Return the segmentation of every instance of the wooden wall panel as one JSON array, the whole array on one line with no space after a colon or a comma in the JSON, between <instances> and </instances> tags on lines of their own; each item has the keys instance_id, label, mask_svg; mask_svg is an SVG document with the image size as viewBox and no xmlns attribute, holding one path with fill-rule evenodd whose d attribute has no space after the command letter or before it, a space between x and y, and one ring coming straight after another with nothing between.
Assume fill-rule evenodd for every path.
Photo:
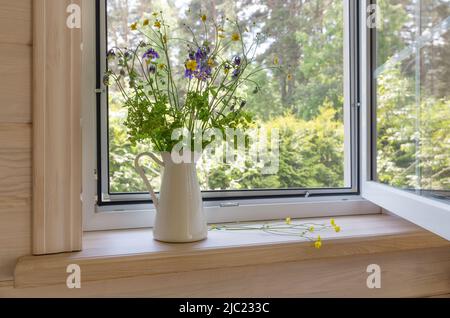
<instances>
[{"instance_id":1,"label":"wooden wall panel","mask_svg":"<svg viewBox=\"0 0 450 318\"><path fill-rule=\"evenodd\" d=\"M0 43L0 96L2 97L0 111L0 123L11 123L15 122L20 123L31 123L31 74L32 70L31 61L31 54L32 48L26 45L6 44Z\"/></svg>"},{"instance_id":2,"label":"wooden wall panel","mask_svg":"<svg viewBox=\"0 0 450 318\"><path fill-rule=\"evenodd\" d=\"M31 253L31 167L32 163L31 154L31 114L32 48L31 44L32 40L31 18L32 14L32 0L0 0L0 141L0 281L12 280L14 267L18 258Z\"/></svg>"},{"instance_id":3,"label":"wooden wall panel","mask_svg":"<svg viewBox=\"0 0 450 318\"><path fill-rule=\"evenodd\" d=\"M14 123L10 124L0 123L0 281L12 279L13 270L17 260L19 257L30 254L31 246L31 130L31 124L18 124Z\"/></svg>"},{"instance_id":4,"label":"wooden wall panel","mask_svg":"<svg viewBox=\"0 0 450 318\"><path fill-rule=\"evenodd\" d=\"M0 43L9 43L31 45L32 39L32 0L0 0Z\"/></svg>"}]
</instances>

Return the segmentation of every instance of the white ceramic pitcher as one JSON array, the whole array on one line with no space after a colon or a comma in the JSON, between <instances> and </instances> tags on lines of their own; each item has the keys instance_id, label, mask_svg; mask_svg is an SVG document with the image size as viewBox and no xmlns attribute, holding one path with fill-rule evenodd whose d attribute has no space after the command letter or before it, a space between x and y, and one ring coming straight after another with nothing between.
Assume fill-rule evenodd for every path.
<instances>
[{"instance_id":1,"label":"white ceramic pitcher","mask_svg":"<svg viewBox=\"0 0 450 318\"><path fill-rule=\"evenodd\" d=\"M189 163L176 163L172 161L171 153L166 152L162 154L162 161L151 153L143 153L137 156L135 160L135 168L142 178L152 198L157 212L153 231L154 239L159 241L177 243L198 241L206 238L208 232L206 218L203 207L201 194L196 169L196 162L195 158ZM139 164L140 159L145 156L148 156L164 168L162 175L162 180L159 198L156 195L143 169Z\"/></svg>"}]
</instances>

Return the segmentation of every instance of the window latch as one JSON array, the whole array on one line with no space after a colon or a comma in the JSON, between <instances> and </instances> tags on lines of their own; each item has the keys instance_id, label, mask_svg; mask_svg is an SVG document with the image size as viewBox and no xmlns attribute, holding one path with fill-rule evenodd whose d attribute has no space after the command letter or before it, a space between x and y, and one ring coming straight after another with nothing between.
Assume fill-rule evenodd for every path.
<instances>
[{"instance_id":1,"label":"window latch","mask_svg":"<svg viewBox=\"0 0 450 318\"><path fill-rule=\"evenodd\" d=\"M223 202L222 204L221 202L219 206L222 208L235 207L239 207L239 203L237 202Z\"/></svg>"}]
</instances>

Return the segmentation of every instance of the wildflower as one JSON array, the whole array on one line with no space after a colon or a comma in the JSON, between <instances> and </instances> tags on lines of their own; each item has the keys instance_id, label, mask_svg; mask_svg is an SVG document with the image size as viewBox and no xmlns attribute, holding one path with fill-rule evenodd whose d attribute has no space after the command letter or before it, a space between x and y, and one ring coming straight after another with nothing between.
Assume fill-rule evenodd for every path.
<instances>
[{"instance_id":1,"label":"wildflower","mask_svg":"<svg viewBox=\"0 0 450 318\"><path fill-rule=\"evenodd\" d=\"M147 19L146 19L143 21L143 25L146 26L150 25L149 24L149 20Z\"/></svg>"},{"instance_id":2,"label":"wildflower","mask_svg":"<svg viewBox=\"0 0 450 318\"><path fill-rule=\"evenodd\" d=\"M194 74L194 71L190 70L186 68L185 73L185 78L187 78L192 79Z\"/></svg>"},{"instance_id":3,"label":"wildflower","mask_svg":"<svg viewBox=\"0 0 450 318\"><path fill-rule=\"evenodd\" d=\"M215 65L215 61L214 60L210 58L207 63L209 67L214 67Z\"/></svg>"},{"instance_id":4,"label":"wildflower","mask_svg":"<svg viewBox=\"0 0 450 318\"><path fill-rule=\"evenodd\" d=\"M157 20L154 24L154 27L159 28L161 28L161 22Z\"/></svg>"},{"instance_id":5,"label":"wildflower","mask_svg":"<svg viewBox=\"0 0 450 318\"><path fill-rule=\"evenodd\" d=\"M315 228L314 230L314 226L311 226L309 229L310 232L314 232Z\"/></svg>"},{"instance_id":6,"label":"wildflower","mask_svg":"<svg viewBox=\"0 0 450 318\"><path fill-rule=\"evenodd\" d=\"M289 73L287 76L288 81L294 80L293 79L293 75Z\"/></svg>"},{"instance_id":7,"label":"wildflower","mask_svg":"<svg viewBox=\"0 0 450 318\"><path fill-rule=\"evenodd\" d=\"M291 218L289 217L287 217L285 221L287 225L291 225Z\"/></svg>"},{"instance_id":8,"label":"wildflower","mask_svg":"<svg viewBox=\"0 0 450 318\"><path fill-rule=\"evenodd\" d=\"M322 246L322 242L320 241L316 241L315 244L314 243L316 249L320 249Z\"/></svg>"},{"instance_id":9,"label":"wildflower","mask_svg":"<svg viewBox=\"0 0 450 318\"><path fill-rule=\"evenodd\" d=\"M108 60L113 59L116 57L116 54L114 50L112 49L108 51L107 54L107 58Z\"/></svg>"},{"instance_id":10,"label":"wildflower","mask_svg":"<svg viewBox=\"0 0 450 318\"><path fill-rule=\"evenodd\" d=\"M162 70L163 69L165 68L165 64L161 63L159 65L158 63L158 68Z\"/></svg>"},{"instance_id":11,"label":"wildflower","mask_svg":"<svg viewBox=\"0 0 450 318\"><path fill-rule=\"evenodd\" d=\"M148 72L151 74L155 74L156 72L156 66L153 64L151 64L148 68Z\"/></svg>"},{"instance_id":12,"label":"wildflower","mask_svg":"<svg viewBox=\"0 0 450 318\"><path fill-rule=\"evenodd\" d=\"M207 16L203 14L201 17L202 22L206 22L207 18Z\"/></svg>"},{"instance_id":13,"label":"wildflower","mask_svg":"<svg viewBox=\"0 0 450 318\"><path fill-rule=\"evenodd\" d=\"M195 71L197 68L197 64L196 60L188 60L186 63L186 69L191 71Z\"/></svg>"},{"instance_id":14,"label":"wildflower","mask_svg":"<svg viewBox=\"0 0 450 318\"><path fill-rule=\"evenodd\" d=\"M240 66L241 62L241 58L239 56L235 56L233 59L233 64L236 66Z\"/></svg>"},{"instance_id":15,"label":"wildflower","mask_svg":"<svg viewBox=\"0 0 450 318\"><path fill-rule=\"evenodd\" d=\"M209 53L210 52L210 48L208 46L204 46L200 48L199 47L195 54L195 58L197 61L198 62L201 60L205 59Z\"/></svg>"},{"instance_id":16,"label":"wildflower","mask_svg":"<svg viewBox=\"0 0 450 318\"><path fill-rule=\"evenodd\" d=\"M154 60L159 58L159 54L152 48L150 48L144 53L143 58L143 59L150 60Z\"/></svg>"},{"instance_id":17,"label":"wildflower","mask_svg":"<svg viewBox=\"0 0 450 318\"><path fill-rule=\"evenodd\" d=\"M238 33L233 33L231 37L231 40L234 41L239 41L240 39L240 34Z\"/></svg>"},{"instance_id":18,"label":"wildflower","mask_svg":"<svg viewBox=\"0 0 450 318\"><path fill-rule=\"evenodd\" d=\"M132 29L130 30L137 30L137 23L136 22L132 24L131 24L130 28Z\"/></svg>"},{"instance_id":19,"label":"wildflower","mask_svg":"<svg viewBox=\"0 0 450 318\"><path fill-rule=\"evenodd\" d=\"M316 249L320 249L322 247L322 243L321 236L319 235L315 243L315 247Z\"/></svg>"},{"instance_id":20,"label":"wildflower","mask_svg":"<svg viewBox=\"0 0 450 318\"><path fill-rule=\"evenodd\" d=\"M335 226L334 229L336 233L339 233L341 230L340 226Z\"/></svg>"},{"instance_id":21,"label":"wildflower","mask_svg":"<svg viewBox=\"0 0 450 318\"><path fill-rule=\"evenodd\" d=\"M331 219L330 222L332 226L336 226L335 221L334 219Z\"/></svg>"},{"instance_id":22,"label":"wildflower","mask_svg":"<svg viewBox=\"0 0 450 318\"><path fill-rule=\"evenodd\" d=\"M227 74L228 74L231 68L231 66L227 64L224 66L224 73Z\"/></svg>"}]
</instances>

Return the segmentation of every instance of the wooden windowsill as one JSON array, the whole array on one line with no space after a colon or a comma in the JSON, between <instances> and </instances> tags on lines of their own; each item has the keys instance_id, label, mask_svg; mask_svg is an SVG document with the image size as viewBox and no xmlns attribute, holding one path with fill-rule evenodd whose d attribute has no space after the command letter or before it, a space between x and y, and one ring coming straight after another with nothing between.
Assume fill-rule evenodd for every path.
<instances>
[{"instance_id":1,"label":"wooden windowsill","mask_svg":"<svg viewBox=\"0 0 450 318\"><path fill-rule=\"evenodd\" d=\"M66 269L68 264L78 264L82 271L82 282L88 282L115 279L211 269L307 260L325 258L341 257L438 247L450 247L449 242L406 221L397 217L384 214L336 217L336 221L342 228L342 232L336 233L330 230L320 232L323 243L322 249L315 249L310 241L294 237L279 236L257 231L241 231L237 232L211 231L207 240L188 244L167 244L154 241L150 229L91 232L84 234L84 249L80 252L41 256L26 256L19 259L15 271L15 288L23 288L65 284L67 277ZM329 218L307 219L308 222L329 222Z\"/></svg>"}]
</instances>

